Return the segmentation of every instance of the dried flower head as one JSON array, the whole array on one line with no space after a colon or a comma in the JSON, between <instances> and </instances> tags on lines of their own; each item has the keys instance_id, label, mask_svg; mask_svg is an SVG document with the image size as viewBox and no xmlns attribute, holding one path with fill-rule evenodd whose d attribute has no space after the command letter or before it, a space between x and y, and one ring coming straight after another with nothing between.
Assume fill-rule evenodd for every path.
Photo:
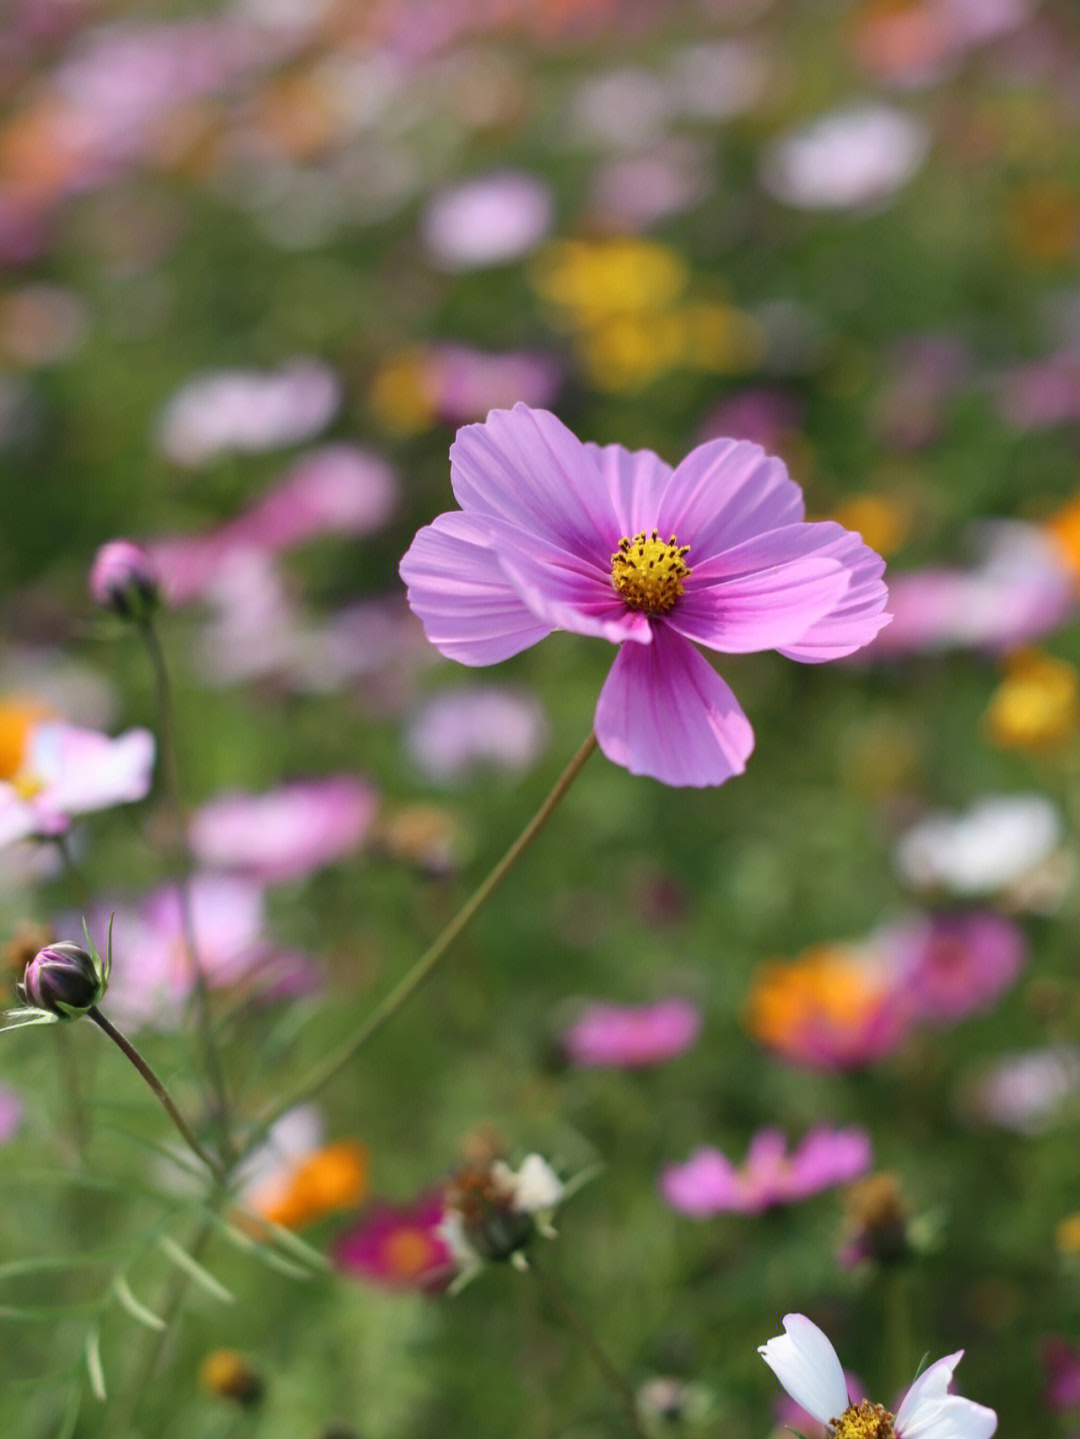
<instances>
[{"instance_id":1,"label":"dried flower head","mask_svg":"<svg viewBox=\"0 0 1080 1439\"><path fill-rule=\"evenodd\" d=\"M458 1267L459 1285L488 1263L510 1260L522 1264L524 1252L538 1232L548 1238L555 1234L550 1220L565 1191L562 1183L541 1155L531 1154L515 1172L500 1159L459 1173L448 1189L443 1219L437 1231Z\"/></svg>"}]
</instances>

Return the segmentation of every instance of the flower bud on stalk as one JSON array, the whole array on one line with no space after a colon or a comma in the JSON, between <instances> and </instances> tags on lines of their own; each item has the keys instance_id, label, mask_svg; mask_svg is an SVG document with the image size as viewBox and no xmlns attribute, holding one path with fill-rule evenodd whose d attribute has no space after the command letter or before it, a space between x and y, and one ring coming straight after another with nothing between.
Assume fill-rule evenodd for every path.
<instances>
[{"instance_id":1,"label":"flower bud on stalk","mask_svg":"<svg viewBox=\"0 0 1080 1439\"><path fill-rule=\"evenodd\" d=\"M156 566L147 552L131 541L119 539L107 543L99 549L90 570L89 589L95 603L125 619L144 621L150 617L160 602L160 579Z\"/></svg>"},{"instance_id":2,"label":"flower bud on stalk","mask_svg":"<svg viewBox=\"0 0 1080 1439\"><path fill-rule=\"evenodd\" d=\"M96 1005L104 995L107 985L107 975L98 956L73 943L59 942L40 949L27 966L19 987L22 997L35 1009L47 1012L62 1020L78 1018Z\"/></svg>"}]
</instances>

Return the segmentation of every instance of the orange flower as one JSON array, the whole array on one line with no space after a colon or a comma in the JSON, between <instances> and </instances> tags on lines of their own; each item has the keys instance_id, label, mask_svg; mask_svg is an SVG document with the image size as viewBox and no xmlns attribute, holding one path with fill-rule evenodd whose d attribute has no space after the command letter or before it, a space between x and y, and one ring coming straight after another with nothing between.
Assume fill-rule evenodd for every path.
<instances>
[{"instance_id":1,"label":"orange flower","mask_svg":"<svg viewBox=\"0 0 1080 1439\"><path fill-rule=\"evenodd\" d=\"M356 1141L342 1140L325 1147L300 1161L279 1180L272 1189L251 1201L251 1208L263 1219L289 1229L298 1229L339 1211L355 1207L368 1191L368 1149Z\"/></svg>"}]
</instances>

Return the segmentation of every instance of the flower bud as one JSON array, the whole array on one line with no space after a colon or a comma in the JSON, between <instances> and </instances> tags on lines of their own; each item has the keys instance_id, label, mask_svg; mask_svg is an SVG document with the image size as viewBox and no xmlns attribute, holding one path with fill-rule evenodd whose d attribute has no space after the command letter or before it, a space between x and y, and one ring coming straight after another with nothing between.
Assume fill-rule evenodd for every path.
<instances>
[{"instance_id":1,"label":"flower bud","mask_svg":"<svg viewBox=\"0 0 1080 1439\"><path fill-rule=\"evenodd\" d=\"M89 586L91 596L98 605L126 619L145 620L150 616L160 601L160 585L158 572L150 556L143 548L128 540L118 539L107 543L98 550L90 571Z\"/></svg>"},{"instance_id":2,"label":"flower bud","mask_svg":"<svg viewBox=\"0 0 1080 1439\"><path fill-rule=\"evenodd\" d=\"M19 988L28 1005L66 1019L76 1018L97 1004L105 992L106 983L100 962L92 953L74 943L59 942L40 949L27 966Z\"/></svg>"},{"instance_id":3,"label":"flower bud","mask_svg":"<svg viewBox=\"0 0 1080 1439\"><path fill-rule=\"evenodd\" d=\"M845 1197L845 1243L840 1256L841 1262L847 1265L870 1261L883 1265L897 1264L909 1258L912 1253L909 1230L910 1212L903 1198L899 1181L895 1174L883 1171L872 1174L850 1186Z\"/></svg>"}]
</instances>

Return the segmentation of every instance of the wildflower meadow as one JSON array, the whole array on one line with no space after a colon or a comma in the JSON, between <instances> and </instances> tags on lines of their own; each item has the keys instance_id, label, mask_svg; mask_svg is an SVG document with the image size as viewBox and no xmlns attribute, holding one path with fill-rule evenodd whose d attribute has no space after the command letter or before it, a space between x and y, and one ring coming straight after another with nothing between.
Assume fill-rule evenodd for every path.
<instances>
[{"instance_id":1,"label":"wildflower meadow","mask_svg":"<svg viewBox=\"0 0 1080 1439\"><path fill-rule=\"evenodd\" d=\"M1065 0L7 0L0 23L0 1432L7 1439L874 1439L1078 1439L1080 1401L1080 6Z\"/></svg>"}]
</instances>

